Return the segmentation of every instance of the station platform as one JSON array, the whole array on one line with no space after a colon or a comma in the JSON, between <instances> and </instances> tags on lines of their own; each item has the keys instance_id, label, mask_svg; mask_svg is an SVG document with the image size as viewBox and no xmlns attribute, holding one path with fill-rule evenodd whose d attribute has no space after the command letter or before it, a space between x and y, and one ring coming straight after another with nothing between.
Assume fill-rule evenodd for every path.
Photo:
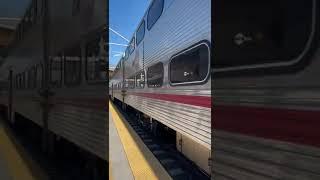
<instances>
[{"instance_id":1,"label":"station platform","mask_svg":"<svg viewBox=\"0 0 320 180\"><path fill-rule=\"evenodd\" d=\"M3 121L3 119L0 119L0 180L31 180L46 179L40 171L39 173L39 167L36 167L35 163L28 157L26 157L27 155L19 144L20 143L16 142L10 130L6 126Z\"/></svg>"},{"instance_id":2,"label":"station platform","mask_svg":"<svg viewBox=\"0 0 320 180\"><path fill-rule=\"evenodd\" d=\"M132 180L145 180L162 179L160 180L172 179L164 168L144 143L117 109L110 101L109 103L109 179L116 180L121 180L125 179Z\"/></svg>"}]
</instances>

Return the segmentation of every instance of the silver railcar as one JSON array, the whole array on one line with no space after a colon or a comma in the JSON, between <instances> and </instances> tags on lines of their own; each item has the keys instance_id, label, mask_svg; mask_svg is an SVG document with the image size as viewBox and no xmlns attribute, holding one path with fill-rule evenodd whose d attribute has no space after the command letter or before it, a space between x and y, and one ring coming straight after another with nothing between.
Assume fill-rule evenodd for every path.
<instances>
[{"instance_id":1,"label":"silver railcar","mask_svg":"<svg viewBox=\"0 0 320 180\"><path fill-rule=\"evenodd\" d=\"M121 59L116 67L114 74L109 83L109 92L111 99L115 99L122 102L124 106L130 106L147 116L150 117L150 123L159 122L172 129L176 132L176 146L178 150L209 174L209 170L208 161L211 156L211 85L210 68L211 24L211 2L208 0L199 1L191 0L154 0L151 3L132 38L125 52L125 56Z\"/></svg>"}]
</instances>

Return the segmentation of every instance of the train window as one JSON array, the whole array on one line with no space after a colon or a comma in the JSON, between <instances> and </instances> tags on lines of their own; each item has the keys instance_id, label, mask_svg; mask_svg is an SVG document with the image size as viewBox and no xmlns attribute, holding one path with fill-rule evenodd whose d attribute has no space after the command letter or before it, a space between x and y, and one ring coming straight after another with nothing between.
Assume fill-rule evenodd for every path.
<instances>
[{"instance_id":1,"label":"train window","mask_svg":"<svg viewBox=\"0 0 320 180\"><path fill-rule=\"evenodd\" d=\"M79 47L75 47L77 48L70 49L67 51L66 52L64 58L64 81L66 85L76 85L80 84L81 80L81 48Z\"/></svg>"},{"instance_id":2,"label":"train window","mask_svg":"<svg viewBox=\"0 0 320 180\"><path fill-rule=\"evenodd\" d=\"M103 82L107 80L107 57L106 52L103 47L105 43L105 42L102 38L98 38L88 43L86 47L86 77L87 81L98 81Z\"/></svg>"},{"instance_id":3,"label":"train window","mask_svg":"<svg viewBox=\"0 0 320 180\"><path fill-rule=\"evenodd\" d=\"M147 83L148 87L156 88L157 87L161 87L163 83L163 78L164 70L163 63L161 62L158 63L148 68L147 73Z\"/></svg>"},{"instance_id":4,"label":"train window","mask_svg":"<svg viewBox=\"0 0 320 180\"><path fill-rule=\"evenodd\" d=\"M37 76L36 80L37 78L36 82L36 86L39 88L42 88L43 86L43 66L42 64L38 64L36 67L36 78Z\"/></svg>"},{"instance_id":5,"label":"train window","mask_svg":"<svg viewBox=\"0 0 320 180\"><path fill-rule=\"evenodd\" d=\"M242 2L238 1L225 0L215 3L215 16L220 18L213 20L215 29L215 57L213 64L214 72L246 70L261 68L269 68L269 70L275 70L271 67L284 67L284 72L289 69L285 66L294 65L305 56L310 48L314 36L316 9L314 6L314 0L308 0L304 1L298 0L269 1L265 0L257 2L246 1ZM259 71L264 73L267 71Z\"/></svg>"},{"instance_id":6,"label":"train window","mask_svg":"<svg viewBox=\"0 0 320 180\"><path fill-rule=\"evenodd\" d=\"M143 39L145 34L145 21L143 20L138 29L136 33L136 41L137 47Z\"/></svg>"},{"instance_id":7,"label":"train window","mask_svg":"<svg viewBox=\"0 0 320 180\"><path fill-rule=\"evenodd\" d=\"M50 82L51 86L56 87L61 87L62 83L62 55L58 55L53 57L50 59Z\"/></svg>"},{"instance_id":8,"label":"train window","mask_svg":"<svg viewBox=\"0 0 320 180\"><path fill-rule=\"evenodd\" d=\"M139 72L138 73L136 76L136 87L139 88L144 88L145 82L145 74L143 70Z\"/></svg>"},{"instance_id":9,"label":"train window","mask_svg":"<svg viewBox=\"0 0 320 180\"><path fill-rule=\"evenodd\" d=\"M129 50L130 56L132 54L135 48L135 38L133 37L129 44Z\"/></svg>"},{"instance_id":10,"label":"train window","mask_svg":"<svg viewBox=\"0 0 320 180\"><path fill-rule=\"evenodd\" d=\"M163 10L164 4L164 0L154 0L151 5L148 11L147 22L147 26L148 30L150 30L159 18L161 15Z\"/></svg>"},{"instance_id":11,"label":"train window","mask_svg":"<svg viewBox=\"0 0 320 180\"><path fill-rule=\"evenodd\" d=\"M186 84L195 83L199 83L205 81L209 74L210 60L210 49L208 45L204 43L201 43L178 54L172 57L172 58L169 64L169 78L172 85Z\"/></svg>"}]
</instances>

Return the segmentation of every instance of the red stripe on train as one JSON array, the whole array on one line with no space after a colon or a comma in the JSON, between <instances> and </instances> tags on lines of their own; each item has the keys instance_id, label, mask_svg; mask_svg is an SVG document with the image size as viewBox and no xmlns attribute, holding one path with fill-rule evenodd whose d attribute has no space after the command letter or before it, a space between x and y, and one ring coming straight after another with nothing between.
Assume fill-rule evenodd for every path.
<instances>
[{"instance_id":1,"label":"red stripe on train","mask_svg":"<svg viewBox=\"0 0 320 180\"><path fill-rule=\"evenodd\" d=\"M156 99L173 102L191 105L203 107L207 108L211 108L211 97L205 96L199 96L183 95L165 94L147 93L130 93L130 94L143 97L149 98Z\"/></svg>"},{"instance_id":2,"label":"red stripe on train","mask_svg":"<svg viewBox=\"0 0 320 180\"><path fill-rule=\"evenodd\" d=\"M213 124L214 129L222 130L237 133L270 139L300 144L310 145L320 147L320 111L294 110L253 107L233 106L213 106Z\"/></svg>"}]
</instances>

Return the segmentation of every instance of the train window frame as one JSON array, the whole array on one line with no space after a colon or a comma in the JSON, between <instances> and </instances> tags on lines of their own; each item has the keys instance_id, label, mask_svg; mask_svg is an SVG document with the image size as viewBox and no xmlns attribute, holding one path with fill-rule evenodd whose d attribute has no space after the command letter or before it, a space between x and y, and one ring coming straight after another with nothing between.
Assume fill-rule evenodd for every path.
<instances>
[{"instance_id":1,"label":"train window frame","mask_svg":"<svg viewBox=\"0 0 320 180\"><path fill-rule=\"evenodd\" d=\"M135 87L138 89L144 89L146 82L145 84L146 78L145 74L146 74L144 70L140 70L142 71L138 71L135 76ZM138 76L140 75L140 77L142 72L144 76L143 81L143 87L136 85L138 84L137 81L138 80L137 77Z\"/></svg>"},{"instance_id":2,"label":"train window frame","mask_svg":"<svg viewBox=\"0 0 320 180\"><path fill-rule=\"evenodd\" d=\"M311 25L311 29L310 33L301 53L294 57L289 60L279 60L275 62L267 62L254 64L250 64L231 66L224 67L218 68L214 68L214 64L211 69L216 79L217 78L222 77L226 77L243 76L241 77L250 76L263 76L267 74L269 75L284 74L288 74L297 72L305 68L309 63L311 54L315 51L316 45L318 41L319 31L318 27L320 18L318 17L320 9L319 10L319 5L316 0L312 0L312 19L310 25Z\"/></svg>"},{"instance_id":3,"label":"train window frame","mask_svg":"<svg viewBox=\"0 0 320 180\"><path fill-rule=\"evenodd\" d=\"M148 10L147 19L147 28L149 32L152 28L154 26L161 16L163 12L164 8L164 2L165 4L164 0L153 0L151 5L150 6ZM154 10L154 6L156 2L162 2L161 10L159 14L158 13L158 17L155 18L154 22L150 22L151 15L155 15L153 14L150 15L150 12L153 12L150 10Z\"/></svg>"},{"instance_id":4,"label":"train window frame","mask_svg":"<svg viewBox=\"0 0 320 180\"><path fill-rule=\"evenodd\" d=\"M49 74L50 76L49 81L51 86L55 85L53 86L57 88L58 88L62 87L63 73L63 56L61 53L56 56L50 58L50 65L49 63L50 67L49 65L50 70L50 74ZM60 65L59 69L60 73L60 77L57 81L57 83L54 82L52 78L53 78L52 73L53 73L52 69L53 71L52 67L53 59L54 58L57 57L59 57L59 65Z\"/></svg>"},{"instance_id":5,"label":"train window frame","mask_svg":"<svg viewBox=\"0 0 320 180\"><path fill-rule=\"evenodd\" d=\"M163 62L160 62L156 63L152 65L147 68L147 74L146 72L147 76L146 74L147 78L147 84L148 88L161 88L163 86L164 78L164 64ZM160 86L156 87L152 87L149 82L150 82L149 79L149 71L151 68L155 68L154 67L159 65L160 64L161 64L162 70L162 77Z\"/></svg>"},{"instance_id":6,"label":"train window frame","mask_svg":"<svg viewBox=\"0 0 320 180\"><path fill-rule=\"evenodd\" d=\"M177 53L170 58L168 65L168 77L169 83L171 86L175 86L192 85L200 85L206 83L210 76L210 72L211 56L211 51L210 43L207 41L201 41ZM177 83L172 82L171 79L171 72L172 72L171 68L171 64L175 59L176 58L189 52L191 52L203 45L206 46L208 54L207 71L205 76L202 80L194 81L189 81Z\"/></svg>"},{"instance_id":7,"label":"train window frame","mask_svg":"<svg viewBox=\"0 0 320 180\"><path fill-rule=\"evenodd\" d=\"M136 32L136 46L137 46L141 43L145 36L145 20L143 19L138 28ZM139 35L138 37L140 31L143 26L143 36L142 34L141 39L138 39Z\"/></svg>"}]
</instances>

